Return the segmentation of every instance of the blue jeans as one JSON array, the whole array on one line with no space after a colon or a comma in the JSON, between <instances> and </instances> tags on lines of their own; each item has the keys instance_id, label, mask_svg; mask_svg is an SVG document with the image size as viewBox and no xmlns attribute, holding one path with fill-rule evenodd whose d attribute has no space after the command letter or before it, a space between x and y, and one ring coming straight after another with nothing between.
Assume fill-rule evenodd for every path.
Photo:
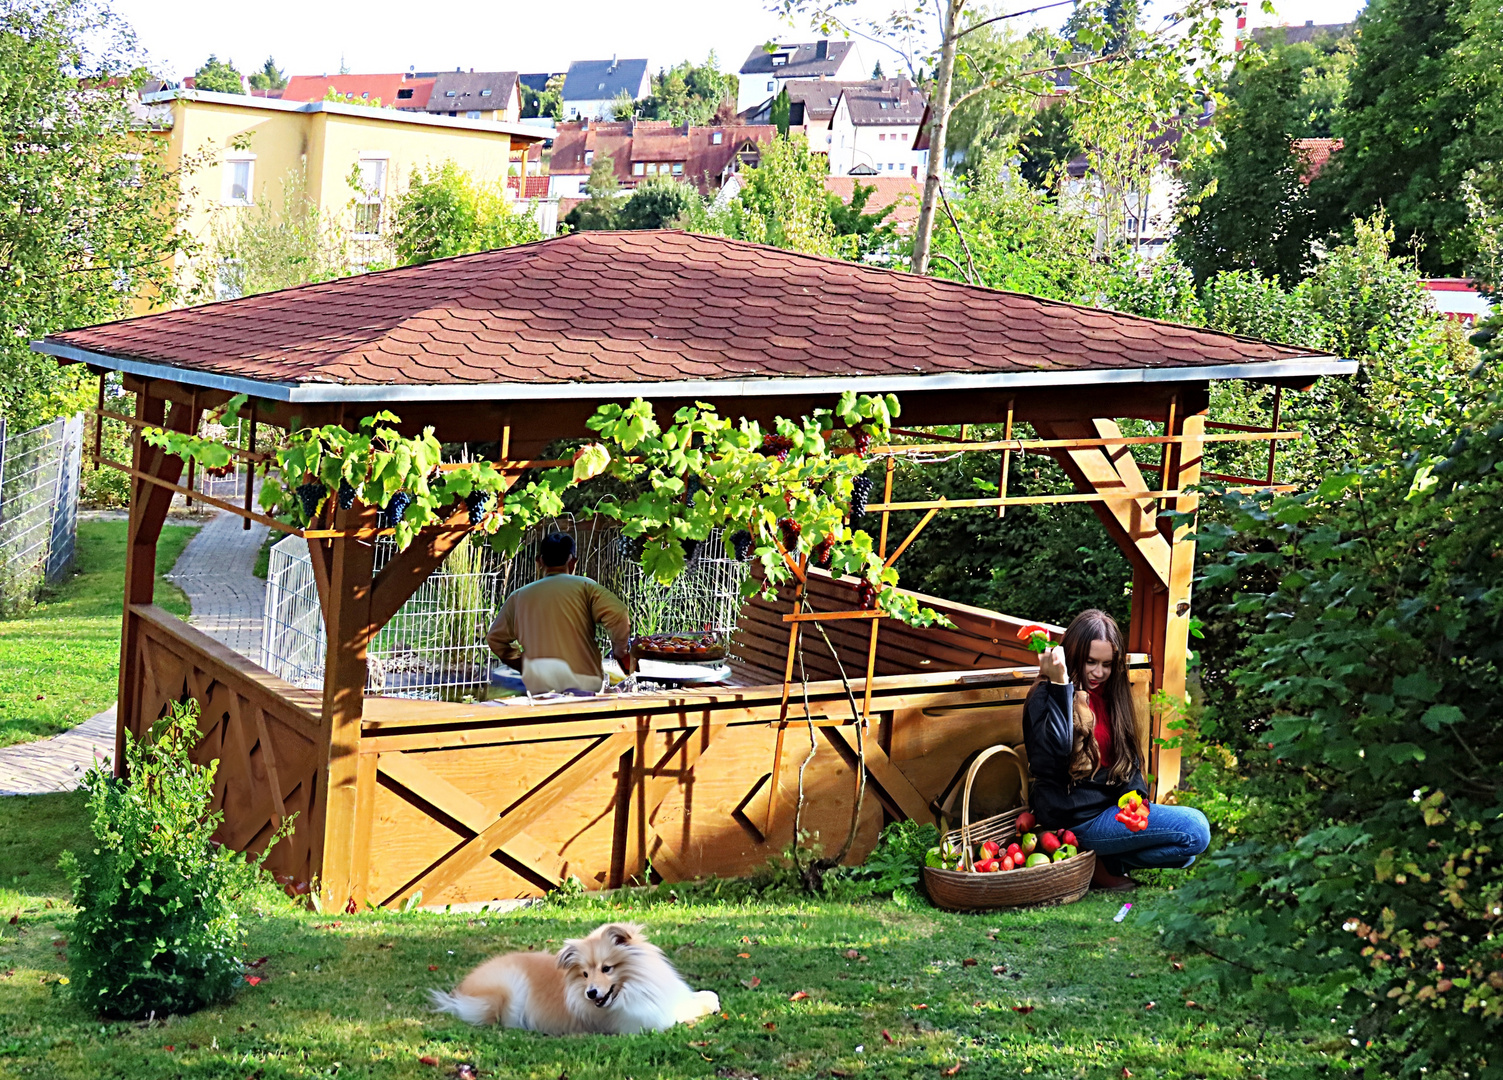
<instances>
[{"instance_id":1,"label":"blue jeans","mask_svg":"<svg viewBox=\"0 0 1503 1080\"><path fill-rule=\"evenodd\" d=\"M1133 832L1115 819L1119 808L1110 807L1092 820L1076 826L1074 830L1083 849L1094 850L1108 872L1116 874L1135 868L1187 868L1208 848L1210 836L1208 820L1195 808L1151 803L1147 826L1142 832Z\"/></svg>"}]
</instances>

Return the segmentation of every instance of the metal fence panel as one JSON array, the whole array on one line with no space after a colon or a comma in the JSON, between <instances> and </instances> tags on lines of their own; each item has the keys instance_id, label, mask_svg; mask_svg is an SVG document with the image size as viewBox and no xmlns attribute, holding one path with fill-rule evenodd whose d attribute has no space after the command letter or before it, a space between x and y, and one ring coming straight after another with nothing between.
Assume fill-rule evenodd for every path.
<instances>
[{"instance_id":1,"label":"metal fence panel","mask_svg":"<svg viewBox=\"0 0 1503 1080\"><path fill-rule=\"evenodd\" d=\"M13 610L35 602L44 586L63 577L72 566L75 550L83 429L81 414L15 434L0 422L0 609Z\"/></svg>"}]
</instances>

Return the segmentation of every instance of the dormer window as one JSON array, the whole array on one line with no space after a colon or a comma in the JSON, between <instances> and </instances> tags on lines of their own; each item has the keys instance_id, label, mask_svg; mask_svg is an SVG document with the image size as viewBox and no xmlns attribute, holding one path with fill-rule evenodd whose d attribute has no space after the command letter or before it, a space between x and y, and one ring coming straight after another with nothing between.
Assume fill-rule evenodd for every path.
<instances>
[{"instance_id":1,"label":"dormer window","mask_svg":"<svg viewBox=\"0 0 1503 1080\"><path fill-rule=\"evenodd\" d=\"M773 54L771 61L772 67L778 67L785 66L788 61L788 54Z\"/></svg>"},{"instance_id":2,"label":"dormer window","mask_svg":"<svg viewBox=\"0 0 1503 1080\"><path fill-rule=\"evenodd\" d=\"M584 159L584 164L587 166L592 166L594 159L594 149L585 150Z\"/></svg>"},{"instance_id":3,"label":"dormer window","mask_svg":"<svg viewBox=\"0 0 1503 1080\"><path fill-rule=\"evenodd\" d=\"M879 103L880 109L885 110L889 107L888 103L884 101Z\"/></svg>"},{"instance_id":4,"label":"dormer window","mask_svg":"<svg viewBox=\"0 0 1503 1080\"><path fill-rule=\"evenodd\" d=\"M724 132L717 131L712 134L711 141L713 145L721 145L723 142Z\"/></svg>"},{"instance_id":5,"label":"dormer window","mask_svg":"<svg viewBox=\"0 0 1503 1080\"><path fill-rule=\"evenodd\" d=\"M488 88L483 88L480 92L480 97L487 97L492 96L492 90Z\"/></svg>"},{"instance_id":6,"label":"dormer window","mask_svg":"<svg viewBox=\"0 0 1503 1080\"><path fill-rule=\"evenodd\" d=\"M606 85L604 82L600 82L597 87L597 91L604 91Z\"/></svg>"},{"instance_id":7,"label":"dormer window","mask_svg":"<svg viewBox=\"0 0 1503 1080\"><path fill-rule=\"evenodd\" d=\"M445 91L445 97L452 98L457 96L457 91L452 89Z\"/></svg>"},{"instance_id":8,"label":"dormer window","mask_svg":"<svg viewBox=\"0 0 1503 1080\"><path fill-rule=\"evenodd\" d=\"M369 91L361 92L361 99L369 99L370 95Z\"/></svg>"},{"instance_id":9,"label":"dormer window","mask_svg":"<svg viewBox=\"0 0 1503 1080\"><path fill-rule=\"evenodd\" d=\"M402 88L397 91L397 98L400 100L407 100L413 98L414 92L412 88Z\"/></svg>"}]
</instances>

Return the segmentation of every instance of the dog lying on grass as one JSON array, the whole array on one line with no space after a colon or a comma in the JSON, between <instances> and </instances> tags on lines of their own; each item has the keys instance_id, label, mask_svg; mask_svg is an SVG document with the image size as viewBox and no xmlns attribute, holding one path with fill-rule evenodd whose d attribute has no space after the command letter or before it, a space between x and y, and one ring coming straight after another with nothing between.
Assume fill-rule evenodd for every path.
<instances>
[{"instance_id":1,"label":"dog lying on grass","mask_svg":"<svg viewBox=\"0 0 1503 1080\"><path fill-rule=\"evenodd\" d=\"M566 941L559 953L517 952L495 957L473 970L453 992L429 991L435 1009L476 1025L491 1023L549 1034L590 1033L633 1034L651 1030L658 1031L720 1011L719 998L713 991L692 991L658 947L648 943L639 925L618 923L603 925L585 938Z\"/></svg>"}]
</instances>

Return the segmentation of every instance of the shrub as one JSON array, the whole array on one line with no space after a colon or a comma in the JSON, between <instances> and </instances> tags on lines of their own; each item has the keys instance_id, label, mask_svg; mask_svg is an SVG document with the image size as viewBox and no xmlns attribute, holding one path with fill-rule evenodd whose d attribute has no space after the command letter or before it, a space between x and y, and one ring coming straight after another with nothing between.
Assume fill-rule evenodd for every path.
<instances>
[{"instance_id":1,"label":"shrub","mask_svg":"<svg viewBox=\"0 0 1503 1080\"><path fill-rule=\"evenodd\" d=\"M905 820L891 823L883 829L876 846L861 866L839 868L824 876L823 891L832 899L849 900L890 895L902 905L923 898L922 876L926 852L939 843L939 831L934 825Z\"/></svg>"},{"instance_id":2,"label":"shrub","mask_svg":"<svg viewBox=\"0 0 1503 1080\"><path fill-rule=\"evenodd\" d=\"M230 998L244 973L236 953L245 938L235 910L237 900L255 884L262 859L247 861L210 839L224 815L208 812L217 762L201 768L188 758L197 737L197 704L175 705L141 742L125 736L129 781L118 779L96 766L85 779L94 845L83 857L66 852L62 864L71 879L78 911L70 929L70 972L76 1000L103 1015L127 1019L189 1011ZM272 843L290 829L290 819Z\"/></svg>"},{"instance_id":3,"label":"shrub","mask_svg":"<svg viewBox=\"0 0 1503 1080\"><path fill-rule=\"evenodd\" d=\"M670 177L656 176L640 182L621 206L617 218L617 227L629 230L672 228L684 217L697 209L701 200L694 188Z\"/></svg>"}]
</instances>

